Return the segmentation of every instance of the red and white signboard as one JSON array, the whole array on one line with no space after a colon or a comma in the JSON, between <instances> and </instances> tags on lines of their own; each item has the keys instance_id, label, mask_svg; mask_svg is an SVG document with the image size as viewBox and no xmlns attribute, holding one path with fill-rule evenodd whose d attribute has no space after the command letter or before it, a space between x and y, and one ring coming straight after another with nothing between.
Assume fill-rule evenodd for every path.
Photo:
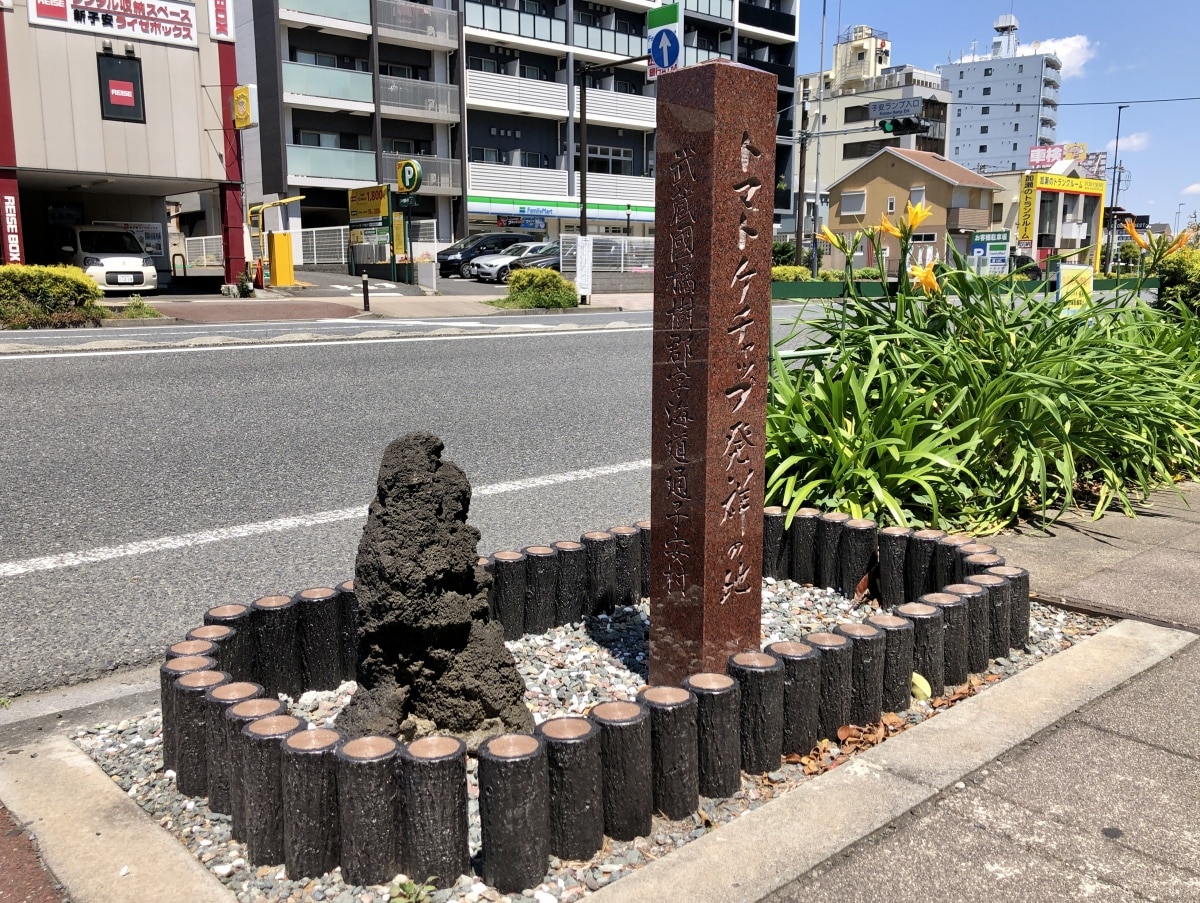
<instances>
[{"instance_id":1,"label":"red and white signboard","mask_svg":"<svg viewBox=\"0 0 1200 903\"><path fill-rule=\"evenodd\" d=\"M30 0L27 8L30 24L68 29L120 40L137 40L191 47L198 46L195 5L169 0ZM225 16L225 27L231 32L228 40L232 40L231 4ZM219 4L230 0L210 0L210 4Z\"/></svg>"},{"instance_id":2,"label":"red and white signboard","mask_svg":"<svg viewBox=\"0 0 1200 903\"><path fill-rule=\"evenodd\" d=\"M9 178L0 179L0 213L3 217L3 264L20 264L24 261L18 189L16 180Z\"/></svg>"},{"instance_id":3,"label":"red and white signboard","mask_svg":"<svg viewBox=\"0 0 1200 903\"><path fill-rule=\"evenodd\" d=\"M136 100L133 82L113 80L108 82L109 101L112 105L133 107L136 106Z\"/></svg>"},{"instance_id":4,"label":"red and white signboard","mask_svg":"<svg viewBox=\"0 0 1200 903\"><path fill-rule=\"evenodd\" d=\"M209 36L213 40L234 42L233 0L209 0L208 4L209 10Z\"/></svg>"},{"instance_id":5,"label":"red and white signboard","mask_svg":"<svg viewBox=\"0 0 1200 903\"><path fill-rule=\"evenodd\" d=\"M1084 142L1067 144L1045 145L1029 147L1028 165L1030 169L1043 169L1048 168L1065 159L1084 161L1088 155L1087 146Z\"/></svg>"}]
</instances>

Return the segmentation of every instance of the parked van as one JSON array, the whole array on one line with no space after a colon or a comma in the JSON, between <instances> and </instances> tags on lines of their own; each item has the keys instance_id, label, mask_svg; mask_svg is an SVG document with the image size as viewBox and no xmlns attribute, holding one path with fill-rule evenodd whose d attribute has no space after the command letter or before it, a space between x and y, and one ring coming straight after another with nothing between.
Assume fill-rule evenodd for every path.
<instances>
[{"instance_id":1,"label":"parked van","mask_svg":"<svg viewBox=\"0 0 1200 903\"><path fill-rule=\"evenodd\" d=\"M80 267L95 280L103 292L132 292L145 293L157 291L158 275L152 258L148 256L140 241L132 232L112 226L69 226L62 229L58 240L63 262Z\"/></svg>"}]
</instances>

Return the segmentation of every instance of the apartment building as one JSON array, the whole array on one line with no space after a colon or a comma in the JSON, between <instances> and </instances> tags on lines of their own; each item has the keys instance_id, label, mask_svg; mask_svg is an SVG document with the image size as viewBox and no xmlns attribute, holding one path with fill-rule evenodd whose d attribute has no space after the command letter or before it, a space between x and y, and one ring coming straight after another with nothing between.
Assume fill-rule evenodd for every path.
<instances>
[{"instance_id":1,"label":"apartment building","mask_svg":"<svg viewBox=\"0 0 1200 903\"><path fill-rule=\"evenodd\" d=\"M229 114L236 74L228 0L191 3L163 0L132 12L125 6L74 0L20 0L0 4L0 192L4 207L4 264L63 262L64 227L101 223L121 225L136 233L162 277L171 269L171 251L166 196L197 191L208 200L211 233L222 232L228 280L244 265L237 145Z\"/></svg>"},{"instance_id":2,"label":"apartment building","mask_svg":"<svg viewBox=\"0 0 1200 903\"><path fill-rule=\"evenodd\" d=\"M1055 144L1062 61L1052 53L1021 53L1018 37L1018 20L1012 14L1003 14L994 21L993 28L996 33L990 54L970 56L958 62L939 66L938 71L948 82L952 97L948 156L956 163L981 172L1021 171L1029 165L1031 148Z\"/></svg>"},{"instance_id":3,"label":"apartment building","mask_svg":"<svg viewBox=\"0 0 1200 903\"><path fill-rule=\"evenodd\" d=\"M244 134L249 201L304 195L304 200L290 206L289 227L344 224L347 188L396 181L395 161L416 157L425 173L413 219L431 221L440 241L487 229L514 228L559 234L578 230L584 180L590 232L651 234L654 215L655 82L647 79L645 62L629 60L646 54L646 13L660 4L646 0L572 0L557 4L551 0L238 0L246 9L237 19L240 78L257 84L260 127ZM795 47L798 35L797 0L684 0L684 64L719 58L734 59L777 75L781 143L777 149L777 210L789 207ZM583 151L582 113L586 101L586 155ZM586 156L587 178L579 177Z\"/></svg>"},{"instance_id":4,"label":"apartment building","mask_svg":"<svg viewBox=\"0 0 1200 903\"><path fill-rule=\"evenodd\" d=\"M855 25L844 30L834 43L830 70L799 76L800 91L808 100L810 137L803 162L797 160L797 169L803 164L803 180L807 202L811 204L818 176L823 188L839 180L885 148L894 147L944 154L946 148L949 93L945 79L937 72L895 62L894 47L887 32L865 25ZM909 135L886 135L868 112L871 102L916 99L922 100L920 116L931 124L928 133ZM820 167L817 171L816 144L819 131ZM819 125L815 119L818 102L821 110Z\"/></svg>"}]
</instances>

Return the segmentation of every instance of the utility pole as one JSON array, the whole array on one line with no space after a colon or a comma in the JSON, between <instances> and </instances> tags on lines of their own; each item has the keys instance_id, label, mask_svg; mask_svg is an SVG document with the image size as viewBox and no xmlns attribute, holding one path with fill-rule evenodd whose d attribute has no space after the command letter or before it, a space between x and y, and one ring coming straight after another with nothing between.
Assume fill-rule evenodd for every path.
<instances>
[{"instance_id":1,"label":"utility pole","mask_svg":"<svg viewBox=\"0 0 1200 903\"><path fill-rule=\"evenodd\" d=\"M1130 104L1119 104L1116 131L1114 146L1114 162L1112 184L1112 197L1110 209L1109 237L1106 272L1112 272L1115 247L1116 227L1116 211L1120 185L1118 175L1120 167L1119 158L1119 148L1121 113Z\"/></svg>"},{"instance_id":2,"label":"utility pole","mask_svg":"<svg viewBox=\"0 0 1200 903\"><path fill-rule=\"evenodd\" d=\"M820 166L821 148L820 141L822 122L824 87L824 59L827 7L827 0L822 0L820 49L816 119L816 141L814 175L814 203L812 224L811 268L814 278L818 276L819 266L818 232L820 209Z\"/></svg>"}]
</instances>

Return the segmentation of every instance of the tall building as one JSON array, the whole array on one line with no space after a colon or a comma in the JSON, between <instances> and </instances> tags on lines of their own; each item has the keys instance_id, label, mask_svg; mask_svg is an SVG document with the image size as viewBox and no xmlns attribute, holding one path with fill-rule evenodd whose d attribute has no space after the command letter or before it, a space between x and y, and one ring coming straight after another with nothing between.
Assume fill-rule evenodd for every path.
<instances>
[{"instance_id":1,"label":"tall building","mask_svg":"<svg viewBox=\"0 0 1200 903\"><path fill-rule=\"evenodd\" d=\"M1062 62L1052 53L1021 53L1016 16L1004 13L993 24L996 35L989 55L972 55L957 62L939 66L938 70L947 81L952 95L949 139L950 159L959 164L983 172L1022 170L1029 166L1030 148L1055 144Z\"/></svg>"},{"instance_id":2,"label":"tall building","mask_svg":"<svg viewBox=\"0 0 1200 903\"><path fill-rule=\"evenodd\" d=\"M506 227L560 234L579 228L581 181L585 181L590 232L651 233L654 213L655 83L646 78L646 62L627 62L646 53L646 13L660 4L646 0L568 0L557 5L547 0L239 0L238 61L241 80L257 84L260 127L244 134L248 201L305 195L291 210L289 225L318 226L346 223L346 188L396 181L395 162L415 156L425 173L414 220L430 221L442 242L476 231ZM776 211L790 206L791 144L798 0L684 0L683 63L719 58L733 59L774 74L778 80L779 133L786 140L777 146ZM582 89L586 90L588 177L581 179Z\"/></svg>"},{"instance_id":3,"label":"tall building","mask_svg":"<svg viewBox=\"0 0 1200 903\"><path fill-rule=\"evenodd\" d=\"M816 167L815 137L809 139L801 163L807 204L812 204L818 176L823 190L887 146L945 154L949 95L944 79L936 72L894 62L892 45L886 32L864 25L854 25L840 34L833 48L832 67L827 72L802 75L799 80L801 95L807 98L810 136L820 132L820 168ZM885 134L868 112L871 102L920 99L920 116L931 125L927 133L901 136ZM817 125L818 88L824 93L819 99L821 122Z\"/></svg>"},{"instance_id":4,"label":"tall building","mask_svg":"<svg viewBox=\"0 0 1200 903\"><path fill-rule=\"evenodd\" d=\"M188 192L201 192L210 213L209 232L222 234L228 281L244 266L237 144L230 116L232 94L237 83L228 0L188 3L173 0L135 5L93 3L86 0L17 0L0 4L0 200L4 208L4 264L63 262L63 227L115 222L136 233L159 273L169 273L173 257L165 197Z\"/></svg>"}]
</instances>

